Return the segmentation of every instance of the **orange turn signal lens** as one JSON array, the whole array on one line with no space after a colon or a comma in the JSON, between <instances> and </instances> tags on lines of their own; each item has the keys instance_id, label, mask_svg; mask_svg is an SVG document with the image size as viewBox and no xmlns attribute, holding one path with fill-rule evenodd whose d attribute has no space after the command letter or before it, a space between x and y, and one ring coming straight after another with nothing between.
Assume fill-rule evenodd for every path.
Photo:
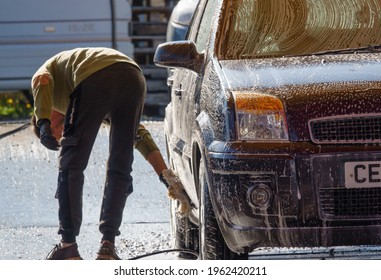
<instances>
[{"instance_id":1,"label":"orange turn signal lens","mask_svg":"<svg viewBox=\"0 0 381 280\"><path fill-rule=\"evenodd\" d=\"M288 134L284 109L282 102L274 96L252 92L233 92L236 113L237 133L238 139L244 141L288 141Z\"/></svg>"}]
</instances>

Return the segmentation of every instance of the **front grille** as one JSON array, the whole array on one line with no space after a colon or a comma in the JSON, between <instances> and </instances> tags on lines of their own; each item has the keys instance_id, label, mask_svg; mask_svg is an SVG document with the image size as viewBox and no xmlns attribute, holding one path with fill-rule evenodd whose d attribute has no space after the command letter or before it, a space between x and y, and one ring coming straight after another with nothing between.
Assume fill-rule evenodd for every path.
<instances>
[{"instance_id":1,"label":"front grille","mask_svg":"<svg viewBox=\"0 0 381 280\"><path fill-rule=\"evenodd\" d=\"M381 142L381 116L377 115L369 116L370 115L362 116L353 116L310 120L309 127L312 141L319 144L340 143L377 143Z\"/></svg>"},{"instance_id":2,"label":"front grille","mask_svg":"<svg viewBox=\"0 0 381 280\"><path fill-rule=\"evenodd\" d=\"M320 204L323 217L329 219L342 219L346 218L359 219L372 218L381 216L381 188L368 188L356 189L334 188L324 188L319 190Z\"/></svg>"}]
</instances>

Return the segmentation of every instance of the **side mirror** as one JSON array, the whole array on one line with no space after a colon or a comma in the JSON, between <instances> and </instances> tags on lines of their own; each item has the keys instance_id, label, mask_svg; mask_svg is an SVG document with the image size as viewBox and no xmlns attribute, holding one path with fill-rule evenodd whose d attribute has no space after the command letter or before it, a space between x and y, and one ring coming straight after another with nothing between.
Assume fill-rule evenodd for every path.
<instances>
[{"instance_id":1,"label":"side mirror","mask_svg":"<svg viewBox=\"0 0 381 280\"><path fill-rule=\"evenodd\" d=\"M153 61L157 66L169 68L182 68L189 69L198 73L200 72L202 63L204 59L204 55L197 52L196 47L194 43L190 41L176 41L160 44L156 49Z\"/></svg>"}]
</instances>

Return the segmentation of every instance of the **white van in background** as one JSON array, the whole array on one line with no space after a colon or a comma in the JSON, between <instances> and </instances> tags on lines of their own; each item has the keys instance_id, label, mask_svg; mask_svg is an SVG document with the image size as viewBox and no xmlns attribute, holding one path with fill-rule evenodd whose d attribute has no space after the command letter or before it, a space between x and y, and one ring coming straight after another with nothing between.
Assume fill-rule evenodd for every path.
<instances>
[{"instance_id":1,"label":"white van in background","mask_svg":"<svg viewBox=\"0 0 381 280\"><path fill-rule=\"evenodd\" d=\"M132 16L130 0L8 0L1 0L0 5L0 91L21 91L25 93L30 91L30 81L33 74L46 59L61 51L78 47L109 47L114 48L133 58L134 51L129 32L129 27Z\"/></svg>"}]
</instances>

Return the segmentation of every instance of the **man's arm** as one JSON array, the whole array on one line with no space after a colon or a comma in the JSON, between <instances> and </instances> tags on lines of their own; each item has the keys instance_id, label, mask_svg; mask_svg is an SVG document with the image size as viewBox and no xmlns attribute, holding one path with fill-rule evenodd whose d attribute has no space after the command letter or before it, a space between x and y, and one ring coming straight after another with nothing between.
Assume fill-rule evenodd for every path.
<instances>
[{"instance_id":1,"label":"man's arm","mask_svg":"<svg viewBox=\"0 0 381 280\"><path fill-rule=\"evenodd\" d=\"M180 203L179 213L183 215L188 215L191 210L191 205L190 200L183 187L180 180L176 174L172 170L168 169L160 151L149 132L144 126L140 124L137 133L137 140L135 146L151 165L159 177L160 181L168 188L168 196L172 199L178 200Z\"/></svg>"}]
</instances>

